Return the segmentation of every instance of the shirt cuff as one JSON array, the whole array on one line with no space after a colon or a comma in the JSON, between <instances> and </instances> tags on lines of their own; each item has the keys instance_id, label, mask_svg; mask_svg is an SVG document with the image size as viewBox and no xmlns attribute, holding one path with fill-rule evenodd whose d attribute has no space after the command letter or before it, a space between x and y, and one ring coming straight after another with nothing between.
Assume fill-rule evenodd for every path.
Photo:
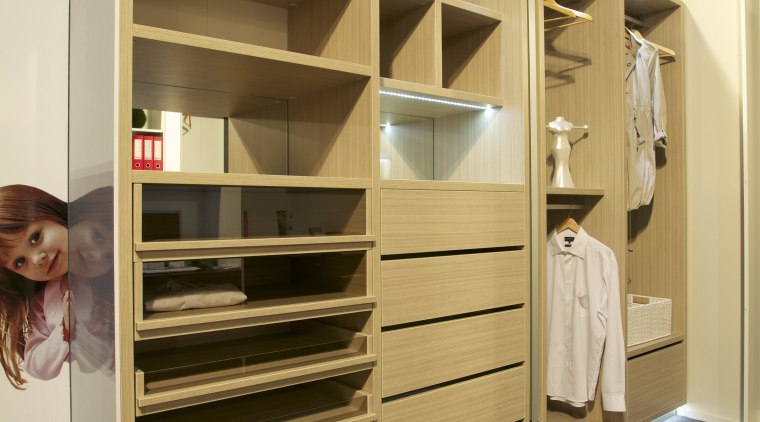
<instances>
[{"instance_id":1,"label":"shirt cuff","mask_svg":"<svg viewBox=\"0 0 760 422\"><path fill-rule=\"evenodd\" d=\"M663 131L661 132L656 132L654 136L654 140L655 146L664 148L667 144L667 134Z\"/></svg>"},{"instance_id":2,"label":"shirt cuff","mask_svg":"<svg viewBox=\"0 0 760 422\"><path fill-rule=\"evenodd\" d=\"M615 394L607 393L603 395L603 410L607 411L616 412L626 412L625 394Z\"/></svg>"}]
</instances>

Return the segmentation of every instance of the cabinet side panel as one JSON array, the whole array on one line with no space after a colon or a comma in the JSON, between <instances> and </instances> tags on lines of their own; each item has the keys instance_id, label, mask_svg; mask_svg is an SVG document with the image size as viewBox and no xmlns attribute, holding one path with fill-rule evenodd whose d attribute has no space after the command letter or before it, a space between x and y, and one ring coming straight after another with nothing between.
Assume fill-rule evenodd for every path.
<instances>
[{"instance_id":1,"label":"cabinet side panel","mask_svg":"<svg viewBox=\"0 0 760 422\"><path fill-rule=\"evenodd\" d=\"M361 80L290 101L289 173L292 175L367 178L371 177L372 131L378 128L371 128L372 112L370 85L366 80Z\"/></svg>"}]
</instances>

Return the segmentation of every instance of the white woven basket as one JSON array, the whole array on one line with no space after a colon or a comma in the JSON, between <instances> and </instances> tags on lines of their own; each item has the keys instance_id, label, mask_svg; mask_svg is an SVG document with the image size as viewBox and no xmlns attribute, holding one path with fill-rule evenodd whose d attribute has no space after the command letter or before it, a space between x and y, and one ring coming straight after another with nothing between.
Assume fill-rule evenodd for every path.
<instances>
[{"instance_id":1,"label":"white woven basket","mask_svg":"<svg viewBox=\"0 0 760 422\"><path fill-rule=\"evenodd\" d=\"M627 345L631 346L671 335L671 323L672 301L669 299L628 294L627 332L628 334Z\"/></svg>"}]
</instances>

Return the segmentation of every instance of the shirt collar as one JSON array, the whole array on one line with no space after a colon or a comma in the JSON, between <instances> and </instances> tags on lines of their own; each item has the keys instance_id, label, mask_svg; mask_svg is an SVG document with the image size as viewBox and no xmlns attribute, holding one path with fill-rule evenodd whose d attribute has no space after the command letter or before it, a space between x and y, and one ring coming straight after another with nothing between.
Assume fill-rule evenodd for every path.
<instances>
[{"instance_id":1,"label":"shirt collar","mask_svg":"<svg viewBox=\"0 0 760 422\"><path fill-rule=\"evenodd\" d=\"M583 228L580 228L578 233L575 235L575 239L571 247L567 248L563 247L563 241L555 230L552 231L549 247L552 255L553 256L566 252L581 258L585 258L586 254L586 247L589 237Z\"/></svg>"}]
</instances>

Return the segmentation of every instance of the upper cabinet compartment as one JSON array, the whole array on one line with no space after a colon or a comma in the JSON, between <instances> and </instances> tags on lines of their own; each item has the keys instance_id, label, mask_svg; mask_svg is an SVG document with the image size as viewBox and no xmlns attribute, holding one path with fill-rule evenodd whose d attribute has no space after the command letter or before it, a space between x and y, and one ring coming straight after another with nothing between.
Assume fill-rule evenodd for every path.
<instances>
[{"instance_id":1,"label":"upper cabinet compartment","mask_svg":"<svg viewBox=\"0 0 760 422\"><path fill-rule=\"evenodd\" d=\"M370 2L360 0L158 0L134 0L134 20L136 24L242 43L365 65L370 65Z\"/></svg>"},{"instance_id":2,"label":"upper cabinet compartment","mask_svg":"<svg viewBox=\"0 0 760 422\"><path fill-rule=\"evenodd\" d=\"M435 10L434 3L429 0L380 0L380 44L381 64L380 73L382 77L429 85L437 85L435 58Z\"/></svg>"},{"instance_id":3,"label":"upper cabinet compartment","mask_svg":"<svg viewBox=\"0 0 760 422\"><path fill-rule=\"evenodd\" d=\"M172 172L253 174L371 179L372 100L371 83L371 2L364 0L215 0L134 0L132 107L169 112L164 135L163 170Z\"/></svg>"},{"instance_id":4,"label":"upper cabinet compartment","mask_svg":"<svg viewBox=\"0 0 760 422\"><path fill-rule=\"evenodd\" d=\"M502 68L501 43L501 16L494 11L459 0L442 0L442 67L443 87L478 94L497 97L501 95L501 74Z\"/></svg>"},{"instance_id":5,"label":"upper cabinet compartment","mask_svg":"<svg viewBox=\"0 0 760 422\"><path fill-rule=\"evenodd\" d=\"M384 78L382 84L384 91L394 91L414 97L423 96L441 99L449 98L457 102L480 105L500 106L502 93L500 79L502 66L501 41L501 13L461 0L443 0L436 2L429 0L380 0L381 30L380 46L381 54L380 76ZM416 115L435 117L442 115L439 109L428 111L415 111ZM399 113L408 113L393 103L392 110L386 105L382 105L384 111ZM446 103L439 100L438 105Z\"/></svg>"}]
</instances>

